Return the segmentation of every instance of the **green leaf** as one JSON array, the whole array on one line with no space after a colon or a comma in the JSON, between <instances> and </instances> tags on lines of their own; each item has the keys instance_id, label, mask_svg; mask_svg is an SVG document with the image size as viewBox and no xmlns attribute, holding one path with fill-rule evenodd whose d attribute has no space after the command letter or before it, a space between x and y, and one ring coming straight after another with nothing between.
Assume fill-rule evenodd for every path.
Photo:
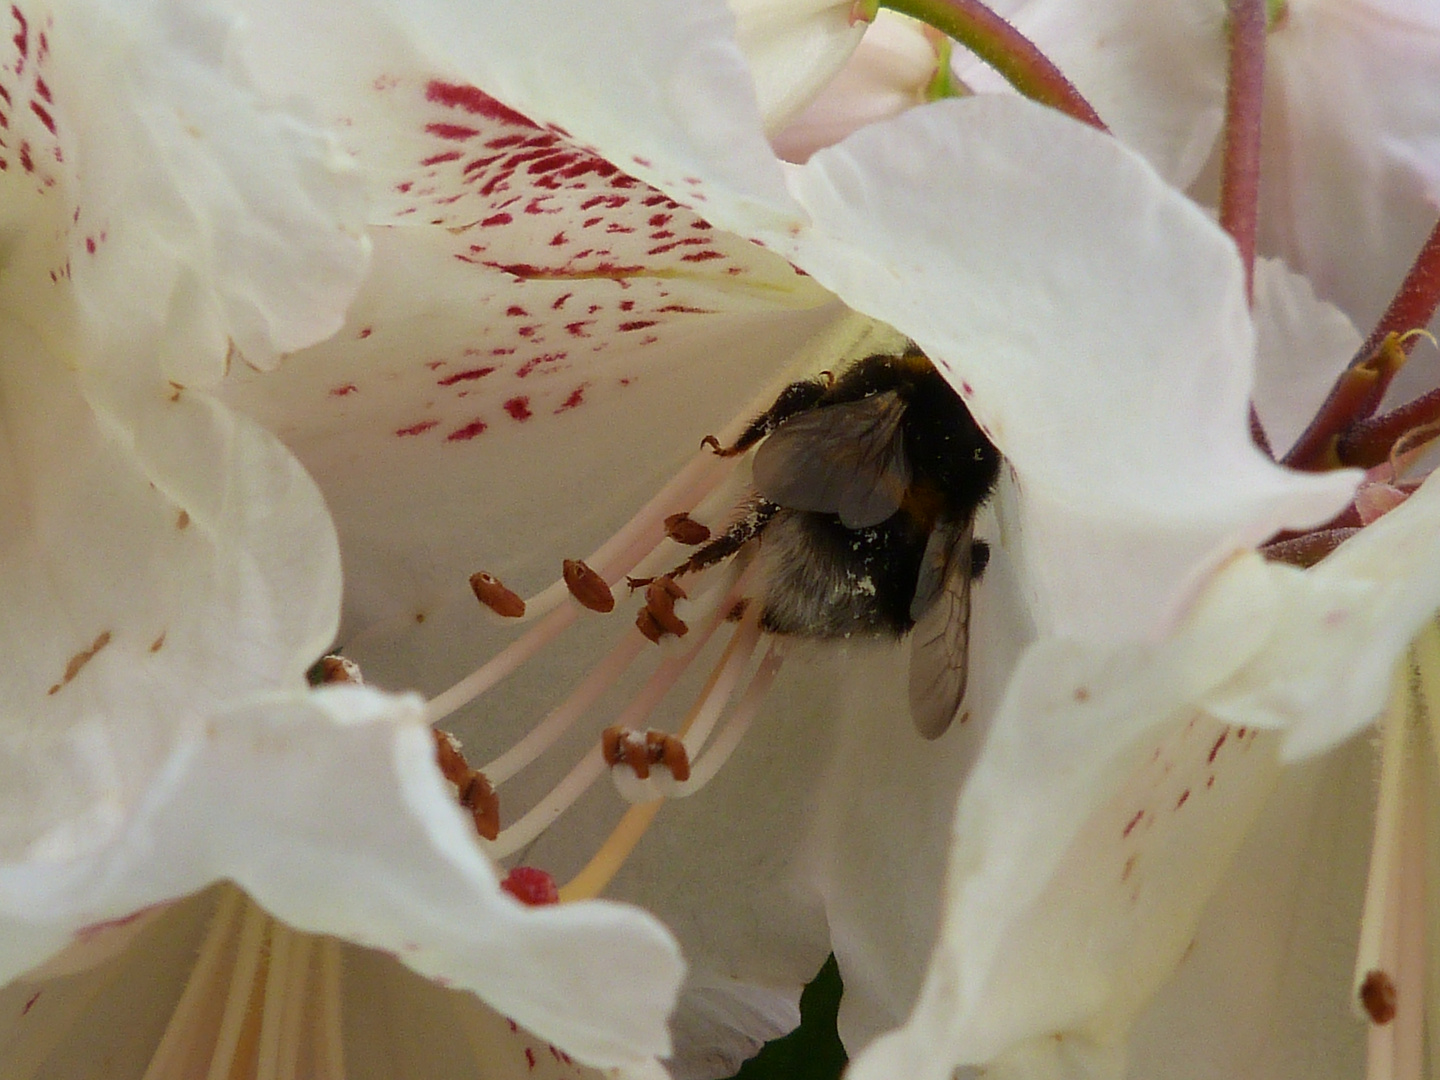
<instances>
[{"instance_id":1,"label":"green leaf","mask_svg":"<svg viewBox=\"0 0 1440 1080\"><path fill-rule=\"evenodd\" d=\"M836 961L833 954L803 992L800 1001L801 1023L793 1032L769 1043L735 1075L734 1080L838 1080L848 1060L836 1030L836 1018L843 988Z\"/></svg>"}]
</instances>

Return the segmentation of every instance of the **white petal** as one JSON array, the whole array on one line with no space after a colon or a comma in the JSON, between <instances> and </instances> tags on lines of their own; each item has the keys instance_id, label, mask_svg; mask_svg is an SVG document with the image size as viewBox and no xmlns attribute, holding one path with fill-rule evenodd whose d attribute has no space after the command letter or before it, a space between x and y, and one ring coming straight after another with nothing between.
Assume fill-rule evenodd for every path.
<instances>
[{"instance_id":1,"label":"white petal","mask_svg":"<svg viewBox=\"0 0 1440 1080\"><path fill-rule=\"evenodd\" d=\"M1256 264L1254 313L1257 333L1257 357L1254 405L1276 454L1282 456L1317 413L1338 376L1360 349L1361 335L1339 309L1316 298L1308 280L1290 271L1279 260L1259 259Z\"/></svg>"},{"instance_id":2,"label":"white petal","mask_svg":"<svg viewBox=\"0 0 1440 1080\"><path fill-rule=\"evenodd\" d=\"M43 190L55 232L41 228L22 281L9 280L54 317L55 291L74 286L78 334L104 343L109 364L119 362L116 341L157 349L170 377L185 383L214 382L222 373L229 341L257 364L333 333L364 272L367 247L360 229L360 185L349 162L326 136L293 114L261 99L227 57L232 22L219 6L154 3L115 5L97 3L69 5L50 14L14 8L16 57L9 66L10 94L31 128L44 121L34 144L19 138L20 153L34 167L9 169L13 184L26 180ZM148 337L159 326L167 332L158 343ZM65 250L52 249L58 232Z\"/></svg>"},{"instance_id":3,"label":"white petal","mask_svg":"<svg viewBox=\"0 0 1440 1080\"><path fill-rule=\"evenodd\" d=\"M777 153L787 161L802 162L821 147L833 144L864 125L894 116L925 101L929 83L936 76L938 53L923 24L882 8L847 63L825 86L821 94L771 139Z\"/></svg>"},{"instance_id":4,"label":"white petal","mask_svg":"<svg viewBox=\"0 0 1440 1080\"><path fill-rule=\"evenodd\" d=\"M474 990L496 1008L596 1065L637 1064L669 1050L665 1022L682 970L670 935L640 911L605 902L525 909L499 890L493 870L434 764L433 741L416 698L392 699L361 687L338 687L303 696L274 696L218 714L186 735L115 844L87 859L0 867L0 902L13 940L25 924L72 929L194 890L217 877L233 879L268 910L296 929L330 934L391 951L415 969L439 981Z\"/></svg>"},{"instance_id":5,"label":"white petal","mask_svg":"<svg viewBox=\"0 0 1440 1080\"><path fill-rule=\"evenodd\" d=\"M1129 1021L1182 956L1205 900L1267 794L1277 772L1274 740L1262 741L1254 731L1231 731L1186 707L1203 688L1224 678L1262 644L1271 618L1261 569L1246 560L1208 592L1176 637L1160 646L1108 650L1043 640L1027 652L959 802L944 928L918 1005L905 1028L876 1042L852 1067L858 1078L889 1076L946 1077L954 1064L983 1064L1002 1075L1104 1075L1121 1066L1120 1045Z\"/></svg>"},{"instance_id":6,"label":"white petal","mask_svg":"<svg viewBox=\"0 0 1440 1080\"><path fill-rule=\"evenodd\" d=\"M838 73L867 30L863 22L852 20L851 4L823 0L729 0L737 22L737 40L749 65L766 131L779 132Z\"/></svg>"},{"instance_id":7,"label":"white petal","mask_svg":"<svg viewBox=\"0 0 1440 1080\"><path fill-rule=\"evenodd\" d=\"M1157 5L1146 0L1014 0L996 6L1059 67L1119 139L1143 155L1172 186L1187 187L1205 163L1222 125L1226 68L1224 6L1211 0L1195 0ZM993 71L975 59L957 54L956 68L962 79L979 91L1009 89Z\"/></svg>"},{"instance_id":8,"label":"white petal","mask_svg":"<svg viewBox=\"0 0 1440 1080\"><path fill-rule=\"evenodd\" d=\"M734 19L722 0L697 0L681 4L650 0L607 8L603 16L577 0L520 7L497 0L459 5L442 0L421 0L383 5L308 3L301 5L248 0L245 7L258 28L264 53L249 56L271 85L286 86L326 101L326 111L358 120L373 116L391 78L406 79L418 66L450 82L478 86L542 125L557 125L582 145L598 148L608 159L657 186L684 191L697 201L712 197L780 228L797 218L764 135L750 74L734 36Z\"/></svg>"},{"instance_id":9,"label":"white petal","mask_svg":"<svg viewBox=\"0 0 1440 1080\"><path fill-rule=\"evenodd\" d=\"M1440 63L1440 18L1434 5L1393 0L1298 0L1288 4L1286 17L1267 38L1266 110L1263 122L1266 162L1261 183L1260 243L1313 280L1318 295L1339 305L1366 332L1391 298L1436 218L1431 187L1440 176L1440 145L1435 138L1440 108L1433 90Z\"/></svg>"},{"instance_id":10,"label":"white petal","mask_svg":"<svg viewBox=\"0 0 1440 1080\"><path fill-rule=\"evenodd\" d=\"M1360 737L1322 758L1288 768L1210 904L1175 979L1161 991L1139 1019L1131 1041L1130 1077L1181 1080L1302 1080L1314 1076L1363 1076L1366 1026L1356 1018L1351 993L1356 940L1371 840L1376 765L1370 740Z\"/></svg>"},{"instance_id":11,"label":"white petal","mask_svg":"<svg viewBox=\"0 0 1440 1080\"><path fill-rule=\"evenodd\" d=\"M982 579L973 588L968 685L963 716L940 741L922 740L909 723L905 683L909 644L847 656L836 721L834 759L820 782L816 820L804 863L825 901L826 915L845 988L839 1016L840 1035L852 1056L880 1034L902 1023L914 1005L941 918L942 888L951 843L948 829L960 788L979 754L1019 656L1034 634L1026 621L1011 554L997 542L1003 532L987 510L977 522L977 535L992 542L992 557ZM1001 506L1012 496L1002 477Z\"/></svg>"},{"instance_id":12,"label":"white petal","mask_svg":"<svg viewBox=\"0 0 1440 1080\"><path fill-rule=\"evenodd\" d=\"M800 986L781 992L706 974L699 979L691 979L683 993L672 1026L678 1053L666 1063L674 1080L713 1080L733 1076L744 1062L755 1055L765 1042L786 1035L800 1024L799 1000Z\"/></svg>"},{"instance_id":13,"label":"white petal","mask_svg":"<svg viewBox=\"0 0 1440 1080\"><path fill-rule=\"evenodd\" d=\"M59 360L13 325L0 343L0 399L6 403L0 476L8 512L0 567L5 665L0 852L68 858L105 843L121 817L144 793L168 753L177 727L237 693L299 683L306 667L333 635L339 599L339 571L334 532L315 486L273 437L227 413L197 392L180 392L162 381L86 379L89 402Z\"/></svg>"},{"instance_id":14,"label":"white petal","mask_svg":"<svg viewBox=\"0 0 1440 1080\"><path fill-rule=\"evenodd\" d=\"M1323 751L1349 738L1378 717L1388 696L1394 664L1426 619L1440 607L1440 480L1433 475L1407 501L1361 531L1315 567L1303 572L1273 564L1268 568L1281 601L1281 614L1273 629L1273 639L1255 659L1207 699L1207 707L1217 715L1241 723L1286 728L1284 755L1291 760Z\"/></svg>"},{"instance_id":15,"label":"white petal","mask_svg":"<svg viewBox=\"0 0 1440 1080\"><path fill-rule=\"evenodd\" d=\"M850 304L905 331L937 361L1015 470L1024 506L1020 538L1041 632L1112 640L1146 633L1175 614L1190 588L1232 551L1258 542L1285 525L1315 525L1339 511L1353 491L1357 474L1300 475L1276 468L1254 448L1247 430L1255 344L1234 247L1217 226L1115 140L1019 98L988 96L934 104L862 131L789 173L798 199L811 211L816 228L792 241L795 261Z\"/></svg>"}]
</instances>

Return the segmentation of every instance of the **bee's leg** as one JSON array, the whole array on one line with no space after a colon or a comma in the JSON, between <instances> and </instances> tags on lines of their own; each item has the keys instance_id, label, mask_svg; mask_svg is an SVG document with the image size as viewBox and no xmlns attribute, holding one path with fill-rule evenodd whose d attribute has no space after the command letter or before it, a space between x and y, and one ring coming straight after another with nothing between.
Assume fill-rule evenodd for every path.
<instances>
[{"instance_id":1,"label":"bee's leg","mask_svg":"<svg viewBox=\"0 0 1440 1080\"><path fill-rule=\"evenodd\" d=\"M971 558L970 577L973 583L979 581L988 565L991 554L990 544L983 540L973 540L971 548Z\"/></svg>"},{"instance_id":2,"label":"bee's leg","mask_svg":"<svg viewBox=\"0 0 1440 1080\"><path fill-rule=\"evenodd\" d=\"M730 457L744 452L790 417L813 408L833 383L833 375L825 373L817 378L795 382L786 387L768 409L750 422L736 441L729 447L723 447L713 435L704 437L701 444L711 447L719 457Z\"/></svg>"},{"instance_id":3,"label":"bee's leg","mask_svg":"<svg viewBox=\"0 0 1440 1080\"><path fill-rule=\"evenodd\" d=\"M690 557L662 577L674 578L701 571L734 555L749 542L758 536L781 508L778 504L758 498L746 504L743 516L728 527L725 532L692 553ZM656 578L627 578L627 583L632 590L649 586Z\"/></svg>"}]
</instances>

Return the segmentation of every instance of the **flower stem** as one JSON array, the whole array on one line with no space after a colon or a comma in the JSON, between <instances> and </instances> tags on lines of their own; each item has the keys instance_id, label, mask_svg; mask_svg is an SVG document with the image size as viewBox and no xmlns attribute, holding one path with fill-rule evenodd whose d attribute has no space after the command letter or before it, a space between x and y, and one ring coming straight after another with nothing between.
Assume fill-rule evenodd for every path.
<instances>
[{"instance_id":1,"label":"flower stem","mask_svg":"<svg viewBox=\"0 0 1440 1080\"><path fill-rule=\"evenodd\" d=\"M1267 15L1264 0L1231 0L1229 24L1229 67L1220 205L1220 223L1238 246L1245 270L1247 297L1253 304L1253 283L1260 172L1260 145Z\"/></svg>"},{"instance_id":2,"label":"flower stem","mask_svg":"<svg viewBox=\"0 0 1440 1080\"><path fill-rule=\"evenodd\" d=\"M1335 458L1340 465L1370 468L1386 460L1399 440L1412 431L1440 423L1440 389L1435 389L1381 416L1361 421L1353 425L1335 440L1334 447Z\"/></svg>"},{"instance_id":3,"label":"flower stem","mask_svg":"<svg viewBox=\"0 0 1440 1080\"><path fill-rule=\"evenodd\" d=\"M1405 335L1408 331L1427 326L1440 306L1440 221L1435 227L1423 245L1400 288L1376 327L1357 353L1357 358L1367 356L1376 351L1390 334ZM1414 343L1412 338L1404 343L1407 353Z\"/></svg>"},{"instance_id":4,"label":"flower stem","mask_svg":"<svg viewBox=\"0 0 1440 1080\"><path fill-rule=\"evenodd\" d=\"M996 70L1021 94L1102 130L1107 130L1093 108L1050 60L1010 23L977 0L858 0L856 8L860 18L872 19L881 6L912 17L941 31L964 46Z\"/></svg>"},{"instance_id":5,"label":"flower stem","mask_svg":"<svg viewBox=\"0 0 1440 1080\"><path fill-rule=\"evenodd\" d=\"M1415 337L1408 332L1427 325L1440 307L1440 223L1436 224L1382 318L1339 379L1314 419L1282 461L1295 469L1318 470L1366 460L1373 464L1383 460L1396 439L1412 427L1440 417L1434 391L1368 424L1395 374L1414 345ZM1337 444L1343 444L1352 458L1344 457Z\"/></svg>"}]
</instances>

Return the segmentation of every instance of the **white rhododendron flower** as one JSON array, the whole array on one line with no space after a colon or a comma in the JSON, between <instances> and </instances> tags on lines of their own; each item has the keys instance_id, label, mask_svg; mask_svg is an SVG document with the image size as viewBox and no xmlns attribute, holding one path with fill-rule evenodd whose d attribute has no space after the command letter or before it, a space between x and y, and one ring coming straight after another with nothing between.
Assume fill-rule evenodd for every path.
<instances>
[{"instance_id":1,"label":"white rhododendron flower","mask_svg":"<svg viewBox=\"0 0 1440 1080\"><path fill-rule=\"evenodd\" d=\"M865 30L865 34L847 63L807 108L772 137L777 154L786 160L800 162L821 147L831 145L862 126L889 118L928 100L939 70L948 71L950 52L947 40L917 21L882 9Z\"/></svg>"},{"instance_id":2,"label":"white rhododendron flower","mask_svg":"<svg viewBox=\"0 0 1440 1080\"><path fill-rule=\"evenodd\" d=\"M1288 474L1252 447L1246 422L1257 344L1233 247L1216 226L1117 141L1008 96L940 103L874 126L788 170L767 146L750 76L719 5L635 6L595 21L582 9L449 11L413 4L390 30L317 5L301 21L337 44L313 61L280 12L251 12L274 46L250 58L272 82L315 97L371 180L377 270L336 339L229 387L227 399L282 435L316 476L336 516L347 566L347 610L339 641L375 682L437 695L436 716L470 695L446 690L505 640L466 583L482 569L532 597L542 623L578 612L535 600L561 558L582 556L627 519L708 435L865 339L837 320L832 295L916 340L941 366L1014 469L979 528L996 555L974 598L971 723L946 746L922 746L900 718L904 692L852 694L817 654L798 675L813 691L773 700L709 791L664 810L606 893L644 903L678 933L693 972L676 1023L691 1075L731 1062L722 1029L783 1030L785 1005L833 943L857 1011L856 1047L905 1013L917 988L946 852L943 834L914 824L949 816L958 780L1001 702L1014 662L1029 639L1088 640L1124 648L1171 632L1210 573L1280 528L1321 523L1349 500L1356 476ZM606 842L626 802L583 783L604 774L597 746L601 710L572 729L611 677L606 661L563 709L526 737L606 640L618 665L648 645L587 615L579 634L542 652L524 678L444 721L499 789L502 829L491 853L543 867L565 882ZM676 488L641 519L658 540L660 511L695 509L698 494ZM635 565L604 546L596 567L615 585ZM895 913L893 867L912 872L916 901ZM849 667L861 678L895 659L853 648ZM618 71L604 59L622 38L636 63ZM718 526L739 490L707 511Z\"/></svg>"},{"instance_id":3,"label":"white rhododendron flower","mask_svg":"<svg viewBox=\"0 0 1440 1080\"><path fill-rule=\"evenodd\" d=\"M333 640L341 585L335 534L318 489L275 437L227 410L212 396L227 367L262 367L337 330L367 268L363 182L352 157L242 61L236 12L210 4L18 4L9 11L1 89L0 175L10 224L1 279L7 541L0 556L7 643L0 882L0 965L8 982L70 945L60 969L83 962L86 945L142 911L228 877L295 929L331 933L394 951L420 972L482 993L503 1012L594 1063L641 1067L669 1047L664 1022L681 969L672 938L645 914L606 903L528 910L505 895L440 775L419 699L347 687L307 693L303 673ZM44 1067L46 1048L64 1047L66 1009L40 1008L45 986L8 992L19 1007L6 1017L7 1060ZM238 1045L221 1037L205 1067L228 1070ZM183 1043L216 1014L205 1010L176 1019Z\"/></svg>"}]
</instances>

